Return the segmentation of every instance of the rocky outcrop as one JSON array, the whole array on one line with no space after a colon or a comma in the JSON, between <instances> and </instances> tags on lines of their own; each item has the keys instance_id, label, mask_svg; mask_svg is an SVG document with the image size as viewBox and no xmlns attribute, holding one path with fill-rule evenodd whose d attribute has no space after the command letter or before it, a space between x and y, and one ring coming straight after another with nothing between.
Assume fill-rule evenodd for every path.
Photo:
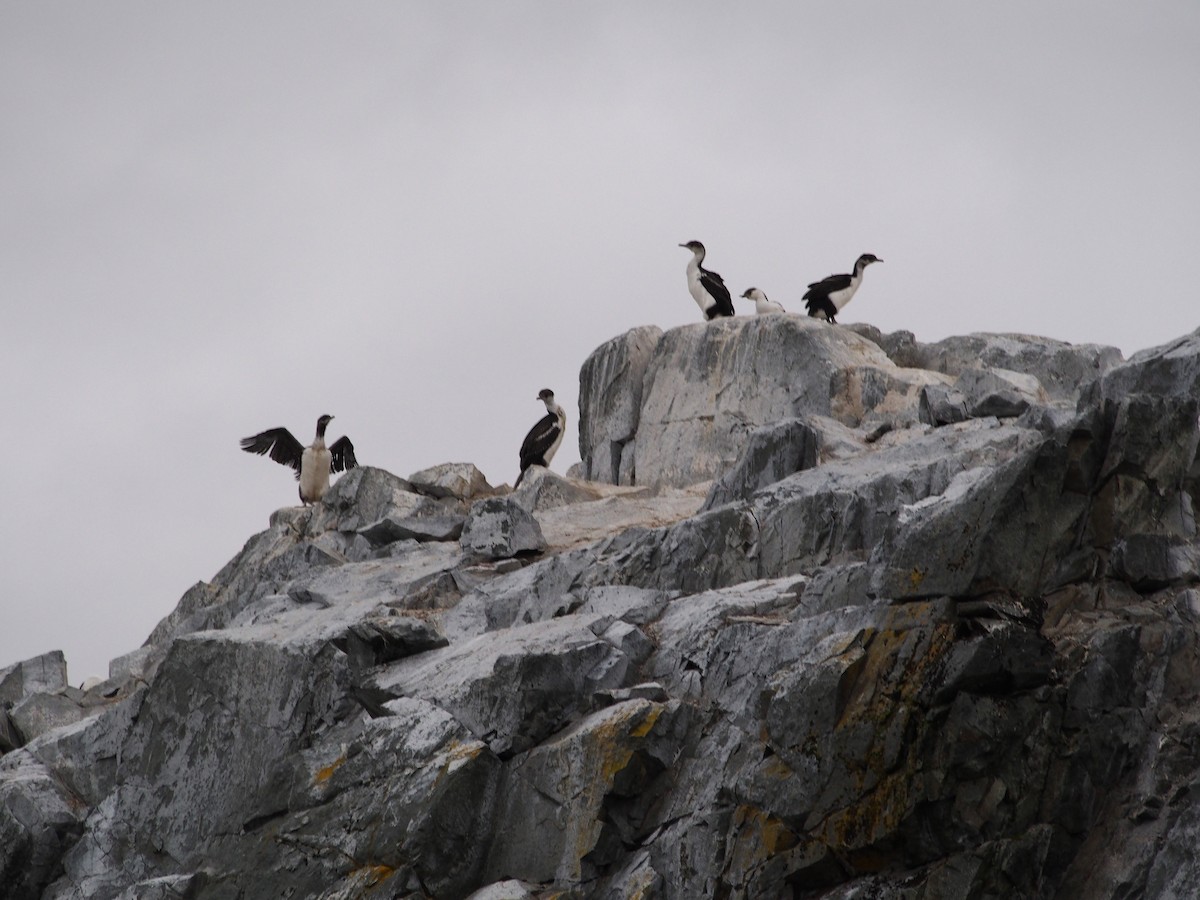
<instances>
[{"instance_id":1,"label":"rocky outcrop","mask_svg":"<svg viewBox=\"0 0 1200 900\"><path fill-rule=\"evenodd\" d=\"M1011 336L971 336L924 347L909 337L777 316L633 333L608 343L585 364L587 483L538 471L516 492L495 491L458 465L403 479L366 467L344 475L316 508L281 510L212 581L192 587L139 650L114 662L109 680L84 692L67 687L55 656L0 670L8 743L0 760L0 882L11 897L355 897L1102 898L1191 896L1199 883L1196 740L1200 740L1200 552L1194 510L1200 487L1200 332L1122 362L1111 352ZM36 695L75 709L74 717L26 735L18 707Z\"/></svg>"},{"instance_id":2,"label":"rocky outcrop","mask_svg":"<svg viewBox=\"0 0 1200 900\"><path fill-rule=\"evenodd\" d=\"M664 335L656 329L636 329L599 347L585 363L580 388L582 470L589 479L617 484L682 485L717 477L737 460L754 430L796 417L823 416L869 435L876 427L906 427L919 421L936 426L978 417L1015 417L1036 406L1073 406L1082 387L1122 359L1116 348L1066 343L1027 335L968 335L926 346L905 331L886 336L870 326L834 327L803 316L738 317L680 328Z\"/></svg>"}]
</instances>

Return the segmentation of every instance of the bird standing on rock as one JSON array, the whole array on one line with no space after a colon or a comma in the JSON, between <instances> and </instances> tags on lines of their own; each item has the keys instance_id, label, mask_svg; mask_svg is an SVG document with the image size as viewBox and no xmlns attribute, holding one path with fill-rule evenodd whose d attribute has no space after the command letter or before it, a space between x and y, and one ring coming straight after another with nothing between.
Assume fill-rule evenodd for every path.
<instances>
[{"instance_id":1,"label":"bird standing on rock","mask_svg":"<svg viewBox=\"0 0 1200 900\"><path fill-rule=\"evenodd\" d=\"M325 444L325 430L333 415L321 415L317 422L315 437L311 445L305 448L286 428L270 429L240 441L241 449L247 452L268 456L274 461L293 468L299 484L299 495L304 506L318 502L329 488L330 474L356 468L357 463L352 442L344 435L327 448Z\"/></svg>"},{"instance_id":2,"label":"bird standing on rock","mask_svg":"<svg viewBox=\"0 0 1200 900\"><path fill-rule=\"evenodd\" d=\"M678 245L692 251L694 257L688 263L686 271L689 291L707 320L722 316L733 317L735 313L731 296L720 275L701 266L707 252L701 242L694 240Z\"/></svg>"},{"instance_id":3,"label":"bird standing on rock","mask_svg":"<svg viewBox=\"0 0 1200 900\"><path fill-rule=\"evenodd\" d=\"M787 312L779 302L769 300L763 291L755 287L751 287L744 292L741 297L755 301L756 311L756 315L761 315Z\"/></svg>"},{"instance_id":4,"label":"bird standing on rock","mask_svg":"<svg viewBox=\"0 0 1200 900\"><path fill-rule=\"evenodd\" d=\"M835 323L835 317L851 300L861 283L865 268L870 264L884 261L869 252L860 256L854 266L853 274L835 274L808 285L808 289L803 296L810 317L826 318L830 323Z\"/></svg>"},{"instance_id":5,"label":"bird standing on rock","mask_svg":"<svg viewBox=\"0 0 1200 900\"><path fill-rule=\"evenodd\" d=\"M539 393L537 399L543 401L548 413L534 425L525 438L520 449L520 473L514 485L514 489L520 485L527 469L535 465L548 468L553 457L560 445L565 434L566 420L565 411L555 402L553 390L543 388Z\"/></svg>"}]
</instances>

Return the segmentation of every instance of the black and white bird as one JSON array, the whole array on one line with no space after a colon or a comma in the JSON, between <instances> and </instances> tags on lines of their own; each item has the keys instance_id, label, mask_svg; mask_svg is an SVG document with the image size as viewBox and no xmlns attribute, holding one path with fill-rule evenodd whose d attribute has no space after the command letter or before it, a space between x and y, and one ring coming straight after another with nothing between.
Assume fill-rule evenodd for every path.
<instances>
[{"instance_id":1,"label":"black and white bird","mask_svg":"<svg viewBox=\"0 0 1200 900\"><path fill-rule=\"evenodd\" d=\"M247 452L268 456L274 461L292 468L299 483L299 495L303 504L307 505L319 502L329 487L330 474L345 471L357 467L353 445L348 437L343 436L327 448L325 442L325 430L333 415L321 415L317 422L315 437L311 445L305 448L286 428L273 428L239 441L241 449Z\"/></svg>"},{"instance_id":2,"label":"black and white bird","mask_svg":"<svg viewBox=\"0 0 1200 900\"><path fill-rule=\"evenodd\" d=\"M851 300L861 283L865 268L870 264L884 261L867 252L859 257L854 266L853 274L835 274L808 285L808 289L803 296L809 316L825 318L831 323L835 323L835 317Z\"/></svg>"},{"instance_id":3,"label":"black and white bird","mask_svg":"<svg viewBox=\"0 0 1200 900\"><path fill-rule=\"evenodd\" d=\"M565 411L555 402L553 390L542 388L537 398L545 403L547 414L536 423L524 439L520 451L520 473L513 488L519 487L528 467L535 466L548 467L564 437L566 425Z\"/></svg>"},{"instance_id":4,"label":"black and white bird","mask_svg":"<svg viewBox=\"0 0 1200 900\"><path fill-rule=\"evenodd\" d=\"M678 245L692 251L693 257L687 266L686 271L689 291L707 320L722 316L735 316L731 296L720 275L702 267L706 252L704 245L697 240Z\"/></svg>"},{"instance_id":5,"label":"black and white bird","mask_svg":"<svg viewBox=\"0 0 1200 900\"><path fill-rule=\"evenodd\" d=\"M780 303L768 299L766 295L762 290L752 286L741 295L742 298L753 300L755 303L757 315L761 315L787 312Z\"/></svg>"}]
</instances>

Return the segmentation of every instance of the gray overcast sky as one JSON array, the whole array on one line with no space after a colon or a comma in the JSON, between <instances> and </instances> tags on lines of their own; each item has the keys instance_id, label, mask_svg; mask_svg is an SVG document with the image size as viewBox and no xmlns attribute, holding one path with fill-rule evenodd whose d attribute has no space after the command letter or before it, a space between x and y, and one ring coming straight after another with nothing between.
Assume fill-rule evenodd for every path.
<instances>
[{"instance_id":1,"label":"gray overcast sky","mask_svg":"<svg viewBox=\"0 0 1200 900\"><path fill-rule=\"evenodd\" d=\"M683 240L700 239L735 294L754 284L795 311L806 282L847 269L863 250L883 257L842 319L913 331L923 341L975 331L1017 331L1119 346L1126 355L1196 328L1200 224L1200 2L1150 2L522 3L0 2L0 373L11 436L9 505L1 525L0 665L62 647L75 683L138 645L190 584L211 577L279 507L297 502L289 471L238 451L238 438L282 424L307 441L318 413L335 414L330 435L350 434L361 461L404 475L442 461L475 461L494 484L514 480L520 439L543 412L536 391L555 388L573 426L553 468L563 472L578 456L574 430L579 366L596 345L638 324L672 327L699 319L685 285Z\"/></svg>"}]
</instances>

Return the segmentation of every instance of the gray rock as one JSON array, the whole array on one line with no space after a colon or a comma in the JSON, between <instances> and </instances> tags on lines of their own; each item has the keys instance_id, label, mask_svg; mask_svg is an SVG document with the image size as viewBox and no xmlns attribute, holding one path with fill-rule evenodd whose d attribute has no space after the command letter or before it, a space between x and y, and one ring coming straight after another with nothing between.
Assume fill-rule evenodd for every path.
<instances>
[{"instance_id":1,"label":"gray rock","mask_svg":"<svg viewBox=\"0 0 1200 900\"><path fill-rule=\"evenodd\" d=\"M449 642L431 623L408 616L387 616L377 618L360 620L351 625L340 640L334 640L335 645L343 650L356 668L367 668L385 664L416 654L446 646Z\"/></svg>"},{"instance_id":2,"label":"gray rock","mask_svg":"<svg viewBox=\"0 0 1200 900\"><path fill-rule=\"evenodd\" d=\"M616 621L601 630L593 629L598 636L610 643L619 650L635 665L639 665L647 660L654 649L654 643L639 627L623 621Z\"/></svg>"},{"instance_id":3,"label":"gray rock","mask_svg":"<svg viewBox=\"0 0 1200 900\"><path fill-rule=\"evenodd\" d=\"M499 832L489 854L487 872L494 878L507 874L533 882L577 883L590 877L630 834L623 834L623 801L636 799L663 764L644 748L654 740L661 720L670 720L670 712L660 705L643 700L632 700L592 714L551 741L513 760L507 770L498 817L510 825ZM527 790L514 791L506 788L511 784L529 785Z\"/></svg>"},{"instance_id":4,"label":"gray rock","mask_svg":"<svg viewBox=\"0 0 1200 900\"><path fill-rule=\"evenodd\" d=\"M145 691L144 684L120 698L89 709L87 717L49 731L30 741L23 749L52 772L57 780L71 795L90 807L98 806L112 791L118 782L118 762L123 742L139 710Z\"/></svg>"},{"instance_id":5,"label":"gray rock","mask_svg":"<svg viewBox=\"0 0 1200 900\"><path fill-rule=\"evenodd\" d=\"M928 385L921 389L919 402L918 417L921 422L935 427L964 421L970 417L968 398L956 388L943 385Z\"/></svg>"},{"instance_id":6,"label":"gray rock","mask_svg":"<svg viewBox=\"0 0 1200 900\"><path fill-rule=\"evenodd\" d=\"M10 705L34 693L55 693L67 686L67 665L63 652L56 650L0 668L0 704Z\"/></svg>"},{"instance_id":7,"label":"gray rock","mask_svg":"<svg viewBox=\"0 0 1200 900\"><path fill-rule=\"evenodd\" d=\"M585 360L580 373L579 408L580 412L579 447L584 479L615 484L634 484L636 475L632 464L633 456L631 444L637 432L642 401L645 373L662 334L656 326L643 326L631 330L601 345Z\"/></svg>"},{"instance_id":8,"label":"gray rock","mask_svg":"<svg viewBox=\"0 0 1200 900\"><path fill-rule=\"evenodd\" d=\"M1033 376L1052 399L1075 399L1087 384L1122 362L1122 355L1117 348L1092 344L1075 345L1039 336L1016 334L976 334L951 337L933 344L894 340L885 342L897 364L936 371L957 377L970 369L1002 369Z\"/></svg>"},{"instance_id":9,"label":"gray rock","mask_svg":"<svg viewBox=\"0 0 1200 900\"><path fill-rule=\"evenodd\" d=\"M1094 411L1086 428L1079 430L1081 448L1093 451L1080 459L1086 466L1079 476L1092 478L1092 500L1087 537L1103 548L1124 535L1159 534L1187 543L1195 540L1197 533L1191 479L1192 464L1200 441L1199 404L1196 397L1168 396L1160 397L1136 394L1106 402Z\"/></svg>"},{"instance_id":10,"label":"gray rock","mask_svg":"<svg viewBox=\"0 0 1200 900\"><path fill-rule=\"evenodd\" d=\"M1191 333L1161 346L1139 351L1122 364L1113 366L1089 384L1079 401L1081 409L1108 400L1116 400L1132 394L1143 394L1159 397L1194 398L1200 394L1200 328Z\"/></svg>"},{"instance_id":11,"label":"gray rock","mask_svg":"<svg viewBox=\"0 0 1200 900\"><path fill-rule=\"evenodd\" d=\"M515 879L507 879L503 881L496 882L471 893L465 900L534 900L538 886Z\"/></svg>"},{"instance_id":12,"label":"gray rock","mask_svg":"<svg viewBox=\"0 0 1200 900\"><path fill-rule=\"evenodd\" d=\"M432 499L415 492L412 484L384 470L368 466L360 466L342 475L322 499L322 503L309 512L307 519L302 519L303 509L289 511L297 516L294 527L301 534L316 535L323 531L352 532L386 516L401 518L440 508Z\"/></svg>"},{"instance_id":13,"label":"gray rock","mask_svg":"<svg viewBox=\"0 0 1200 900\"><path fill-rule=\"evenodd\" d=\"M25 741L29 741L51 730L76 722L90 714L89 710L85 709L79 702L60 693L50 694L40 692L28 695L13 706L9 713L10 720Z\"/></svg>"},{"instance_id":14,"label":"gray rock","mask_svg":"<svg viewBox=\"0 0 1200 900\"><path fill-rule=\"evenodd\" d=\"M712 485L703 508L709 509L739 500L747 500L759 489L804 469L812 468L818 462L819 438L817 430L804 419L787 419L782 421L756 429L748 435L744 449L735 464Z\"/></svg>"},{"instance_id":15,"label":"gray rock","mask_svg":"<svg viewBox=\"0 0 1200 900\"><path fill-rule=\"evenodd\" d=\"M120 681L131 679L147 681L151 678L162 658L162 651L152 646L144 646L109 661L109 681Z\"/></svg>"},{"instance_id":16,"label":"gray rock","mask_svg":"<svg viewBox=\"0 0 1200 900\"><path fill-rule=\"evenodd\" d=\"M11 721L8 712L0 706L0 756L5 754L21 746L23 742L23 737Z\"/></svg>"},{"instance_id":17,"label":"gray rock","mask_svg":"<svg viewBox=\"0 0 1200 900\"><path fill-rule=\"evenodd\" d=\"M824 566L815 570L809 578L800 579L800 613L810 615L850 606L870 604L879 598L875 595L873 586L878 576L875 567L865 563L849 563L841 565Z\"/></svg>"},{"instance_id":18,"label":"gray rock","mask_svg":"<svg viewBox=\"0 0 1200 900\"><path fill-rule=\"evenodd\" d=\"M732 466L750 430L803 413L826 415L853 426L880 420L915 422L920 388L947 380L942 375L895 367L875 344L849 331L801 316L737 317L673 329L662 336L647 370L637 434L636 467L638 484L684 485L708 479Z\"/></svg>"},{"instance_id":19,"label":"gray rock","mask_svg":"<svg viewBox=\"0 0 1200 900\"><path fill-rule=\"evenodd\" d=\"M593 614L601 616L608 620L617 619L637 625L647 624L659 618L668 603L668 596L662 591L624 585L601 585L586 589L583 593L583 600L578 609L579 614Z\"/></svg>"},{"instance_id":20,"label":"gray rock","mask_svg":"<svg viewBox=\"0 0 1200 900\"><path fill-rule=\"evenodd\" d=\"M427 468L411 475L408 481L416 491L433 497L442 498L452 497L462 500L470 500L492 494L493 489L482 473L472 463L447 463Z\"/></svg>"},{"instance_id":21,"label":"gray rock","mask_svg":"<svg viewBox=\"0 0 1200 900\"><path fill-rule=\"evenodd\" d=\"M550 470L539 466L535 466L528 469L519 489L512 495L528 512L544 511L599 499L599 494L588 487L586 483L580 483L559 476Z\"/></svg>"},{"instance_id":22,"label":"gray rock","mask_svg":"<svg viewBox=\"0 0 1200 900\"><path fill-rule=\"evenodd\" d=\"M460 538L460 544L465 555L472 559L503 559L525 554L537 553L545 549L546 543L536 519L512 496L483 499L473 504Z\"/></svg>"},{"instance_id":23,"label":"gray rock","mask_svg":"<svg viewBox=\"0 0 1200 900\"><path fill-rule=\"evenodd\" d=\"M1200 837L1200 804L1187 802L1165 836L1161 847L1157 847L1153 856L1148 862L1149 872L1145 888L1145 897L1191 897L1200 896L1200 869L1195 862L1195 848Z\"/></svg>"},{"instance_id":24,"label":"gray rock","mask_svg":"<svg viewBox=\"0 0 1200 900\"><path fill-rule=\"evenodd\" d=\"M907 565L904 540L910 529L897 527L932 517L944 508L943 526L958 535L962 526L953 524L963 495L993 498L986 486L1003 473L995 467L1012 459L1028 460L1044 439L1037 433L980 419L958 426L951 426L867 456L836 462L792 476L755 495L754 516L760 527L759 548L762 575L775 576L811 571L825 565L858 562L899 555L905 562L892 561L893 567ZM913 545L912 556L923 557L938 548L950 553L961 547L958 541L948 545L923 540ZM945 576L960 575L959 569L932 567Z\"/></svg>"},{"instance_id":25,"label":"gray rock","mask_svg":"<svg viewBox=\"0 0 1200 900\"><path fill-rule=\"evenodd\" d=\"M460 538L466 517L462 516L431 516L422 518L410 517L400 519L385 517L358 531L376 548L399 540L434 541L456 541Z\"/></svg>"},{"instance_id":26,"label":"gray rock","mask_svg":"<svg viewBox=\"0 0 1200 900\"><path fill-rule=\"evenodd\" d=\"M905 368L918 368L923 367L915 353L914 348L925 345L919 345L913 333L905 330L885 334L878 328L867 323L847 323L841 327L859 334L879 346L896 365Z\"/></svg>"},{"instance_id":27,"label":"gray rock","mask_svg":"<svg viewBox=\"0 0 1200 900\"><path fill-rule=\"evenodd\" d=\"M1164 535L1131 534L1115 542L1110 563L1112 577L1127 581L1141 590L1154 590L1172 584L1184 584L1200 582L1200 544Z\"/></svg>"},{"instance_id":28,"label":"gray rock","mask_svg":"<svg viewBox=\"0 0 1200 900\"><path fill-rule=\"evenodd\" d=\"M16 900L35 900L59 869L63 855L79 839L87 809L63 789L51 771L24 751L17 751L0 759L0 885L4 885L4 896Z\"/></svg>"},{"instance_id":29,"label":"gray rock","mask_svg":"<svg viewBox=\"0 0 1200 900\"><path fill-rule=\"evenodd\" d=\"M425 699L450 712L495 753L503 758L533 747L589 709L594 692L621 685L630 662L616 647L592 634L590 617L565 616L546 622L491 632L470 640L401 660L376 677L376 685L384 690Z\"/></svg>"},{"instance_id":30,"label":"gray rock","mask_svg":"<svg viewBox=\"0 0 1200 900\"><path fill-rule=\"evenodd\" d=\"M967 368L961 373L954 386L955 390L965 398L971 417L994 416L1000 418L1019 416L1032 405L1047 402L1047 394L1034 376L994 367L989 369Z\"/></svg>"},{"instance_id":31,"label":"gray rock","mask_svg":"<svg viewBox=\"0 0 1200 900\"><path fill-rule=\"evenodd\" d=\"M985 631L982 637L955 642L942 670L938 698L948 699L961 691L998 694L1028 689L1048 683L1054 660L1052 647L1045 638L1031 629L1011 622L984 624Z\"/></svg>"},{"instance_id":32,"label":"gray rock","mask_svg":"<svg viewBox=\"0 0 1200 900\"><path fill-rule=\"evenodd\" d=\"M115 900L175 900L179 898L196 896L201 888L207 883L207 879L203 873L190 873L183 875L170 875L145 880L130 886L117 895Z\"/></svg>"}]
</instances>

